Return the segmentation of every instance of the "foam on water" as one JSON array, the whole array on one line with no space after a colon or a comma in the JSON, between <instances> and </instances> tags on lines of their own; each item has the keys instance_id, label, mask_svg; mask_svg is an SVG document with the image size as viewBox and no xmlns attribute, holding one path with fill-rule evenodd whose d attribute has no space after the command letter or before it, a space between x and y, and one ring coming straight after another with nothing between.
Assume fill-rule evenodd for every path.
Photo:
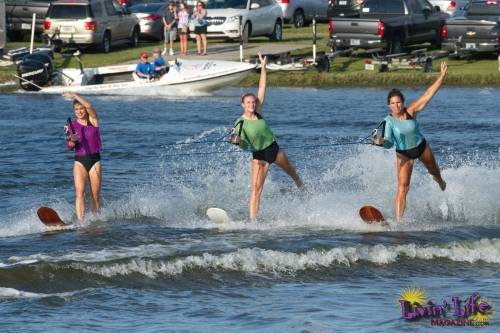
<instances>
[{"instance_id":1,"label":"foam on water","mask_svg":"<svg viewBox=\"0 0 500 333\"><path fill-rule=\"evenodd\" d=\"M456 262L500 264L500 239L483 239L475 241L465 241L436 244L423 244L411 243L400 245L368 245L337 247L329 249L311 249L301 253L255 248L242 248L221 254L205 252L198 255L180 256L172 256L175 247L155 244L127 248L123 247L114 249L88 252L74 252L63 255L36 254L25 257L10 256L7 263L0 263L0 267L7 269L12 266L31 266L40 263L47 263L57 269L71 268L107 277L137 273L152 278L162 275L178 275L191 270L253 272L271 273L275 272L290 273L311 269L326 269L338 266L348 266L363 262L376 265L388 265L405 259L432 260L444 259Z\"/></svg>"},{"instance_id":2,"label":"foam on water","mask_svg":"<svg viewBox=\"0 0 500 333\"><path fill-rule=\"evenodd\" d=\"M349 266L361 262L365 262L377 265L387 265L397 262L406 258L410 259L429 260L445 259L457 262L475 263L480 261L492 264L500 264L500 239L482 239L478 241L454 242L438 245L420 245L412 243L403 245L388 246L380 244L372 246L342 247L325 250L310 250L303 253L288 252L255 248L246 248L228 253L215 255L210 253L166 260L162 259L142 258L132 258L122 262L88 263L74 262L66 266L106 277L110 277L137 273L154 279L159 275L175 276L191 270L214 271L226 271L268 273L293 273L310 269L326 269L337 266Z\"/></svg>"},{"instance_id":3,"label":"foam on water","mask_svg":"<svg viewBox=\"0 0 500 333\"><path fill-rule=\"evenodd\" d=\"M315 226L354 231L374 231L359 220L358 211L361 206L368 204L376 206L388 217L392 217L394 197L396 188L394 152L362 145L332 150L325 154L316 154L307 160L308 165L297 167L306 184L304 189L296 189L290 179L274 165L266 182L261 204L260 223L255 224L235 223L228 228L266 229L271 228ZM132 187L128 196L114 201L107 201L99 217L88 216L90 221L95 218L102 220L123 220L136 223L145 217L156 219L166 226L184 228L213 228L213 224L208 223L205 212L208 207L219 207L227 210L235 221L245 220L250 186L250 155L246 153L195 156L181 156L175 159L165 158L158 168L158 178L148 184ZM442 192L418 161L414 170L404 223L391 222L393 230L432 230L463 225L485 225L498 224L500 217L498 205L500 201L500 169L496 163L485 165L468 161L460 165L455 159L453 166L442 167L443 176L448 184L446 191ZM36 207L7 217L7 222L0 225L0 237L42 232L45 228L38 220L35 213ZM72 203L59 200L52 204L64 220L71 220L74 216ZM214 136L219 137L224 130L219 128L214 130L209 130L193 138L187 139L187 143L203 140ZM177 146L165 147L164 155L180 152L200 151L198 147L188 145L181 149ZM220 144L214 143L208 149L219 149ZM225 150L237 152L236 148L224 146Z\"/></svg>"},{"instance_id":4,"label":"foam on water","mask_svg":"<svg viewBox=\"0 0 500 333\"><path fill-rule=\"evenodd\" d=\"M46 294L47 293L36 293L19 290L12 288L0 287L0 299L24 299L53 297L68 298L82 291L67 292Z\"/></svg>"}]
</instances>

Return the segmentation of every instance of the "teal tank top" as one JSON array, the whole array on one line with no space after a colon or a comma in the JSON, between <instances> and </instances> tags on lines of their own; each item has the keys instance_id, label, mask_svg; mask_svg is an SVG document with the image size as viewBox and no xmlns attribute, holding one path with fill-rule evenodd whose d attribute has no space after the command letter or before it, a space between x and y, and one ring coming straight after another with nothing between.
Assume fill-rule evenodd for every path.
<instances>
[{"instance_id":1,"label":"teal tank top","mask_svg":"<svg viewBox=\"0 0 500 333\"><path fill-rule=\"evenodd\" d=\"M419 129L416 119L412 118L405 120L400 120L393 118L390 114L384 118L385 123L384 136L386 142L384 145L385 148L390 148L396 144L396 150L407 150L413 148L417 146L422 142L424 138Z\"/></svg>"},{"instance_id":2,"label":"teal tank top","mask_svg":"<svg viewBox=\"0 0 500 333\"><path fill-rule=\"evenodd\" d=\"M253 151L259 151L264 149L270 146L275 140L275 136L269 127L265 119L261 117L255 120L251 120L241 116L236 121L234 127L236 133L240 133L240 128L242 125L241 136L242 142L239 146L243 149L247 149L249 145Z\"/></svg>"}]
</instances>

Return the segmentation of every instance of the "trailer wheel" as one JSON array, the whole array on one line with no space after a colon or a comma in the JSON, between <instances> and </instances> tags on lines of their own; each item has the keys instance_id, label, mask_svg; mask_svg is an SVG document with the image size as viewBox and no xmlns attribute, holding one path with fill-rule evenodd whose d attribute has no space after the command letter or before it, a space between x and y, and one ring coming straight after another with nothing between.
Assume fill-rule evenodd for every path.
<instances>
[{"instance_id":1,"label":"trailer wheel","mask_svg":"<svg viewBox=\"0 0 500 333\"><path fill-rule=\"evenodd\" d=\"M429 56L425 61L423 68L423 71L426 73L431 73L433 70L432 64L432 60Z\"/></svg>"},{"instance_id":2,"label":"trailer wheel","mask_svg":"<svg viewBox=\"0 0 500 333\"><path fill-rule=\"evenodd\" d=\"M383 64L385 63L381 64L380 64L379 68L379 72L381 73L386 72L390 71L389 70L388 64Z\"/></svg>"},{"instance_id":3,"label":"trailer wheel","mask_svg":"<svg viewBox=\"0 0 500 333\"><path fill-rule=\"evenodd\" d=\"M331 67L330 66L330 61L328 57L327 56L323 56L321 57L320 57L316 67L317 67L318 72L330 72Z\"/></svg>"}]
</instances>

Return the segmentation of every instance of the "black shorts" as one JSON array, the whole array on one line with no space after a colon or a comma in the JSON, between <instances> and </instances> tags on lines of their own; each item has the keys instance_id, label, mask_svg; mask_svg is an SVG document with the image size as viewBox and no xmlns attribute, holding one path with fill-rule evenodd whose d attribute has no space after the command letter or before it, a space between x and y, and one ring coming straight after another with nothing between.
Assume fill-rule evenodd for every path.
<instances>
[{"instance_id":1,"label":"black shorts","mask_svg":"<svg viewBox=\"0 0 500 333\"><path fill-rule=\"evenodd\" d=\"M426 141L424 138L421 143L416 147L410 149L404 150L396 150L396 152L402 155L411 159L416 159L420 157L423 153L424 152L427 145Z\"/></svg>"},{"instance_id":2,"label":"black shorts","mask_svg":"<svg viewBox=\"0 0 500 333\"><path fill-rule=\"evenodd\" d=\"M87 171L87 172L91 172L90 171L94 165L96 163L100 161L100 154L98 153L95 154L82 156L75 156L74 160L77 162L81 163Z\"/></svg>"},{"instance_id":3,"label":"black shorts","mask_svg":"<svg viewBox=\"0 0 500 333\"><path fill-rule=\"evenodd\" d=\"M274 141L271 145L264 149L259 151L254 151L253 154L253 159L264 161L268 162L270 164L274 163L277 157L279 150L279 145L275 142Z\"/></svg>"},{"instance_id":4,"label":"black shorts","mask_svg":"<svg viewBox=\"0 0 500 333\"><path fill-rule=\"evenodd\" d=\"M198 35L203 34L207 34L207 25L202 25L204 26L195 26L194 33Z\"/></svg>"}]
</instances>

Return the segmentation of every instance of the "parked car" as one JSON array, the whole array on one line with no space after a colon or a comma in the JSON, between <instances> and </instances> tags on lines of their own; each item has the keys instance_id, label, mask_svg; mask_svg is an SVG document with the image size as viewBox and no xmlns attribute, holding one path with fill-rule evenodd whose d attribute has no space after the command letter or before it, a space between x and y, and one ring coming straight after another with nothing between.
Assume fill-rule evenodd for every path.
<instances>
[{"instance_id":1,"label":"parked car","mask_svg":"<svg viewBox=\"0 0 500 333\"><path fill-rule=\"evenodd\" d=\"M364 0L328 0L328 17L359 17L362 4L363 4Z\"/></svg>"},{"instance_id":2,"label":"parked car","mask_svg":"<svg viewBox=\"0 0 500 333\"><path fill-rule=\"evenodd\" d=\"M117 2L112 0L62 0L51 3L47 15L44 21L44 31L50 40L58 40L65 44L71 44L85 46L98 46L102 51L106 53L110 51L113 44L120 43L127 43L133 47L137 47L140 31L139 21L136 16L131 14Z\"/></svg>"},{"instance_id":3,"label":"parked car","mask_svg":"<svg viewBox=\"0 0 500 333\"><path fill-rule=\"evenodd\" d=\"M133 5L127 9L138 18L140 25L140 32L141 36L143 36L160 40L163 38L163 24L162 15L165 13L167 6L165 2L161 3L145 3Z\"/></svg>"},{"instance_id":4,"label":"parked car","mask_svg":"<svg viewBox=\"0 0 500 333\"><path fill-rule=\"evenodd\" d=\"M488 53L492 52L500 54L500 0L472 0L465 8L464 16L454 17L447 20L442 32L443 40L443 48L450 51L456 51L459 56L465 53Z\"/></svg>"},{"instance_id":5,"label":"parked car","mask_svg":"<svg viewBox=\"0 0 500 333\"><path fill-rule=\"evenodd\" d=\"M285 21L291 21L295 27L302 27L308 25L316 15L317 20L327 21L327 10L328 4L327 0L276 0L282 9Z\"/></svg>"},{"instance_id":6,"label":"parked car","mask_svg":"<svg viewBox=\"0 0 500 333\"><path fill-rule=\"evenodd\" d=\"M11 41L18 41L23 40L24 36L31 33L32 26L33 14L36 14L35 33L40 36L43 32L43 22L50 4L51 0L6 0L5 3L6 25L7 29L7 35Z\"/></svg>"},{"instance_id":7,"label":"parked car","mask_svg":"<svg viewBox=\"0 0 500 333\"><path fill-rule=\"evenodd\" d=\"M441 48L441 31L447 15L441 12L438 7L434 7L426 0L415 1L411 0L365 0L362 5L359 18L341 18L333 17L330 21L330 40L329 44L334 50L343 49L383 49L388 53L401 53L405 46L430 42L437 48Z\"/></svg>"},{"instance_id":8,"label":"parked car","mask_svg":"<svg viewBox=\"0 0 500 333\"><path fill-rule=\"evenodd\" d=\"M239 39L240 33L240 27L239 18L241 15L242 21L242 36L244 42L248 42L250 37L263 36L268 36L271 40L282 41L283 29L283 15L281 7L277 4L275 0L209 0L206 5L208 26L207 29L207 37L212 38ZM190 31L194 31L194 22L190 26ZM190 37L195 38L192 32Z\"/></svg>"},{"instance_id":9,"label":"parked car","mask_svg":"<svg viewBox=\"0 0 500 333\"><path fill-rule=\"evenodd\" d=\"M442 12L446 13L451 16L453 16L470 1L468 0L427 0L434 6L438 6Z\"/></svg>"}]
</instances>

